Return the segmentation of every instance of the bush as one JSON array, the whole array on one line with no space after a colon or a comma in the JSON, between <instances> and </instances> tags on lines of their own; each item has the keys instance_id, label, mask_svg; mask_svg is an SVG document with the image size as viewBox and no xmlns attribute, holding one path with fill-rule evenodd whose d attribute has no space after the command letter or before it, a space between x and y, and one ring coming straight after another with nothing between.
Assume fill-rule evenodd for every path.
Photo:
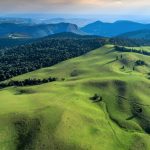
<instances>
[{"instance_id":1,"label":"bush","mask_svg":"<svg viewBox=\"0 0 150 150\"><path fill-rule=\"evenodd\" d=\"M142 66L147 64L145 62L141 60L137 60L135 63L136 66Z\"/></svg>"},{"instance_id":2,"label":"bush","mask_svg":"<svg viewBox=\"0 0 150 150\"><path fill-rule=\"evenodd\" d=\"M103 97L97 94L94 94L94 96L90 97L90 101L91 100L95 102L103 101L101 100L104 98L101 98Z\"/></svg>"}]
</instances>

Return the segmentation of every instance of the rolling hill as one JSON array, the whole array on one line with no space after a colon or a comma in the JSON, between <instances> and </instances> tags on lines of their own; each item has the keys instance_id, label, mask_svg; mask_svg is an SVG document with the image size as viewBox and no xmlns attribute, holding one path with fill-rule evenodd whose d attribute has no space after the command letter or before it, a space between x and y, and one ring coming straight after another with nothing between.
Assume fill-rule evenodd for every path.
<instances>
[{"instance_id":1,"label":"rolling hill","mask_svg":"<svg viewBox=\"0 0 150 150\"><path fill-rule=\"evenodd\" d=\"M0 26L0 37L9 37L13 34L21 35L26 37L35 38L39 38L53 34L57 33L66 32L72 32L78 34L85 34L81 31L80 31L77 25L66 23L50 24L45 24L33 25L21 24L5 23L1 23Z\"/></svg>"},{"instance_id":2,"label":"rolling hill","mask_svg":"<svg viewBox=\"0 0 150 150\"><path fill-rule=\"evenodd\" d=\"M96 35L98 35L106 37L113 37L124 33L133 31L146 29L150 29L150 24L143 24L135 22L127 21L117 21L113 23L106 23L99 21L97 21L93 23L87 25L80 29L83 31L89 34Z\"/></svg>"},{"instance_id":3,"label":"rolling hill","mask_svg":"<svg viewBox=\"0 0 150 150\"><path fill-rule=\"evenodd\" d=\"M0 136L1 134L0 143L1 149L12 150L26 150L30 149L35 150L101 150L149 150L150 148L150 113L149 109L150 105L149 99L150 95L149 91L150 85L149 75L150 69L150 57L131 52L116 52L113 45L106 45L103 47L95 50L85 55L72 59L63 62L54 66L42 69L13 78L12 80L24 80L30 78L42 79L50 76L59 78L56 82L48 83L36 86L14 87L5 88L0 90L0 103L1 101L0 110ZM133 69L134 63L139 60L142 60L147 64L142 66L135 66L134 71ZM101 99L92 99L95 94L100 95Z\"/></svg>"}]
</instances>

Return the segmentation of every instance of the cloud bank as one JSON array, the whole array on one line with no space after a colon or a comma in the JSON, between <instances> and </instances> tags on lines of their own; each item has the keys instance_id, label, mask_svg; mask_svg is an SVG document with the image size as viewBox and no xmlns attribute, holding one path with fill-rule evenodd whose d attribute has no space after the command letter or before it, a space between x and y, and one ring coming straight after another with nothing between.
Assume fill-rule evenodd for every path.
<instances>
[{"instance_id":1,"label":"cloud bank","mask_svg":"<svg viewBox=\"0 0 150 150\"><path fill-rule=\"evenodd\" d=\"M125 14L134 14L134 15L139 13L142 14L150 14L150 1L148 0L0 0L0 11L3 12L10 12L8 13L15 12L40 12L59 13L70 13L79 14L77 13L89 14L93 13L94 14L118 14L116 13Z\"/></svg>"}]
</instances>

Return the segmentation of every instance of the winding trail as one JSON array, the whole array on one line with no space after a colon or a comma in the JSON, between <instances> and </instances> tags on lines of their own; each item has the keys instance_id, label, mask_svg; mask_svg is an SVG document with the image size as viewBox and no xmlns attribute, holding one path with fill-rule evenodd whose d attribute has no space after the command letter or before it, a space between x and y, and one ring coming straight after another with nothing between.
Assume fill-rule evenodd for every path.
<instances>
[{"instance_id":1,"label":"winding trail","mask_svg":"<svg viewBox=\"0 0 150 150\"><path fill-rule=\"evenodd\" d=\"M108 123L108 125L112 131L113 134L116 140L119 145L120 146L122 146L120 147L124 146L117 135L116 131L115 130L111 124L110 120L112 120L109 115L107 105L106 106L105 102L103 102L103 107L104 105L103 110L103 111L105 115L106 119ZM100 102L99 105L100 107Z\"/></svg>"}]
</instances>

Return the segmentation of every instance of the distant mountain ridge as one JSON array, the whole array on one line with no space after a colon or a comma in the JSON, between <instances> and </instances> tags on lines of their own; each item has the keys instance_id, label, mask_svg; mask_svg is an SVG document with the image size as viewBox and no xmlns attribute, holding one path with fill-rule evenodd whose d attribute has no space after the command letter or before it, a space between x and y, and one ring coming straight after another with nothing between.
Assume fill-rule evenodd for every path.
<instances>
[{"instance_id":1,"label":"distant mountain ridge","mask_svg":"<svg viewBox=\"0 0 150 150\"><path fill-rule=\"evenodd\" d=\"M67 23L61 22L63 23L49 24L25 24L5 23L1 23L0 26L0 38L40 38L51 35L59 33L69 32L81 35L94 35L104 37L115 37L126 33L140 31L140 30L146 34L147 30L150 30L150 24L145 24L129 21L117 21L113 23L107 23L99 21L96 21L96 22L89 24L81 28L80 28L75 24Z\"/></svg>"},{"instance_id":2,"label":"distant mountain ridge","mask_svg":"<svg viewBox=\"0 0 150 150\"><path fill-rule=\"evenodd\" d=\"M150 29L150 24L145 24L129 21L117 21L113 23L106 23L99 21L97 21L93 23L87 25L80 29L82 30L82 31L92 35L96 35L108 37L112 37L125 33L139 30Z\"/></svg>"},{"instance_id":3,"label":"distant mountain ridge","mask_svg":"<svg viewBox=\"0 0 150 150\"><path fill-rule=\"evenodd\" d=\"M144 30L139 30L131 32L129 32L122 34L116 37L127 39L141 39L150 40L150 29L146 29Z\"/></svg>"},{"instance_id":4,"label":"distant mountain ridge","mask_svg":"<svg viewBox=\"0 0 150 150\"><path fill-rule=\"evenodd\" d=\"M0 23L9 23L24 24L34 25L39 24L56 24L64 22L65 23L75 24L79 26L80 27L82 27L94 21L94 19L88 18L82 18L78 17L74 18L75 17L71 18L67 18L63 17L65 18L59 17L46 17L42 16L44 17L37 16L32 18L32 16L29 16L24 18L20 16L16 17L18 16L14 17L5 17L0 16Z\"/></svg>"},{"instance_id":5,"label":"distant mountain ridge","mask_svg":"<svg viewBox=\"0 0 150 150\"><path fill-rule=\"evenodd\" d=\"M62 22L67 23L75 24L79 26L80 27L82 27L94 21L94 19L82 18L51 18L51 19L37 20L33 21L36 23L45 24L54 24Z\"/></svg>"},{"instance_id":6,"label":"distant mountain ridge","mask_svg":"<svg viewBox=\"0 0 150 150\"><path fill-rule=\"evenodd\" d=\"M93 39L98 38L102 38L102 37L94 35L83 35L70 32L63 32L61 33L53 34L43 38L43 39L50 38L55 38L55 39L59 38L60 40L60 38L67 39L77 38L84 39L91 39L95 38Z\"/></svg>"},{"instance_id":7,"label":"distant mountain ridge","mask_svg":"<svg viewBox=\"0 0 150 150\"><path fill-rule=\"evenodd\" d=\"M84 34L84 32L80 31L80 30L77 25L68 23L49 24L32 25L19 24L7 23L4 23L0 24L0 37L4 37L8 36L8 37L13 34L19 34L23 36L27 36L31 38L38 38L54 34L64 32L70 32L78 34Z\"/></svg>"},{"instance_id":8,"label":"distant mountain ridge","mask_svg":"<svg viewBox=\"0 0 150 150\"><path fill-rule=\"evenodd\" d=\"M21 24L31 24L29 25L34 24L35 24L34 20L30 18L18 18L4 17L0 17L0 24L4 23L8 23Z\"/></svg>"}]
</instances>

